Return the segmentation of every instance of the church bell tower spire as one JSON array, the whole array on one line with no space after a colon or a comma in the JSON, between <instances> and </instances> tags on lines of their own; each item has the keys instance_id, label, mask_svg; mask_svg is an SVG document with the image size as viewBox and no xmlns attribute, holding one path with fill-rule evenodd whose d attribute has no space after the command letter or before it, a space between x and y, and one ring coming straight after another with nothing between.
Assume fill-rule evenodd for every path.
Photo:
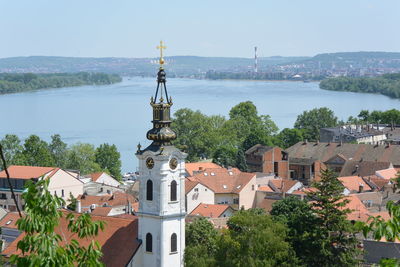
<instances>
[{"instance_id":1,"label":"church bell tower spire","mask_svg":"<svg viewBox=\"0 0 400 267\"><path fill-rule=\"evenodd\" d=\"M142 242L138 256L134 258L133 266L160 267L183 267L184 263L183 258L185 245L185 159L187 155L172 145L171 141L176 139L176 134L171 128L170 109L172 105L172 99L168 97L166 85L166 74L164 68L163 50L165 47L161 41L157 48L160 49L160 66L157 76L157 88L154 96L152 96L150 104L153 110L153 128L147 132L147 137L152 143L146 148L142 150L139 144L136 155L139 160L139 210L137 214L139 218L139 228L138 237Z\"/></svg>"}]
</instances>

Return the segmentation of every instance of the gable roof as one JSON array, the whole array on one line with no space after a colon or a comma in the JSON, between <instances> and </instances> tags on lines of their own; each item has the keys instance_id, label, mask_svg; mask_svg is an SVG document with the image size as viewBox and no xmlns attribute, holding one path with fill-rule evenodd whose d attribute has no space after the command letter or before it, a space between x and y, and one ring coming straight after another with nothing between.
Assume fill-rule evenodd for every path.
<instances>
[{"instance_id":1,"label":"gable roof","mask_svg":"<svg viewBox=\"0 0 400 267\"><path fill-rule=\"evenodd\" d=\"M194 175L191 179L193 181L197 181L205 186L206 186L216 193L239 193L250 181L250 180L256 176L254 173L250 173L242 172L236 168L229 169L221 168L216 168L212 169L206 169L202 172Z\"/></svg>"},{"instance_id":2,"label":"gable roof","mask_svg":"<svg viewBox=\"0 0 400 267\"><path fill-rule=\"evenodd\" d=\"M387 169L383 169L376 171L375 175L381 178L391 180L389 179L396 178L397 174L398 174L398 170L394 168L389 168Z\"/></svg>"},{"instance_id":3,"label":"gable roof","mask_svg":"<svg viewBox=\"0 0 400 267\"><path fill-rule=\"evenodd\" d=\"M18 212L8 212L0 221L0 227L4 227L8 228L17 229L16 221L20 218Z\"/></svg>"},{"instance_id":4,"label":"gable roof","mask_svg":"<svg viewBox=\"0 0 400 267\"><path fill-rule=\"evenodd\" d=\"M342 168L341 173L340 171L339 177L343 176L352 176L356 175L361 176L367 176L375 174L376 171L379 170L385 169L393 165L389 162L385 162L367 161L355 161L351 160L353 161L346 161Z\"/></svg>"},{"instance_id":5,"label":"gable roof","mask_svg":"<svg viewBox=\"0 0 400 267\"><path fill-rule=\"evenodd\" d=\"M36 179L46 175L52 176L53 174L59 170L59 168L51 167L46 167L26 166L12 165L7 168L7 169L11 178L16 179L29 179L36 178ZM5 170L4 170L0 172L0 178L7 178Z\"/></svg>"},{"instance_id":6,"label":"gable roof","mask_svg":"<svg viewBox=\"0 0 400 267\"><path fill-rule=\"evenodd\" d=\"M221 216L226 210L230 208L230 206L225 204L206 204L200 203L191 213L190 215L199 215L205 217L213 218L217 218Z\"/></svg>"},{"instance_id":7,"label":"gable roof","mask_svg":"<svg viewBox=\"0 0 400 267\"><path fill-rule=\"evenodd\" d=\"M101 207L96 207L95 209L91 211L91 215L105 216L109 216L108 215L112 209L112 207L103 207L99 206Z\"/></svg>"},{"instance_id":8,"label":"gable roof","mask_svg":"<svg viewBox=\"0 0 400 267\"><path fill-rule=\"evenodd\" d=\"M361 177L357 176L349 176L345 177L341 177L337 178L342 184L342 185L350 191L352 192L356 191L357 193L359 190L359 188L362 184L364 192L365 191L371 191L372 189Z\"/></svg>"},{"instance_id":9,"label":"gable roof","mask_svg":"<svg viewBox=\"0 0 400 267\"><path fill-rule=\"evenodd\" d=\"M343 209L350 209L352 212L346 215L348 220L361 221L367 221L369 217L369 211L357 196L353 194L351 194L343 198L348 200L350 200L349 201Z\"/></svg>"},{"instance_id":10,"label":"gable roof","mask_svg":"<svg viewBox=\"0 0 400 267\"><path fill-rule=\"evenodd\" d=\"M100 230L98 234L94 239L99 242L102 247L103 256L101 260L106 266L114 266L119 267L126 266L134 255L140 244L137 239L138 233L138 218L136 217L129 219L114 217L92 216L91 215L92 221L104 221L106 225L104 231ZM71 233L68 229L68 220L64 217L56 228L55 232L61 236L63 243L72 241L70 239L76 239L81 246L88 246L93 239L79 239L77 235ZM19 237L10 244L2 253L4 255L9 256L13 254L18 254L21 252L17 248L17 243L26 235L23 232ZM65 216L69 211L63 211ZM75 216L79 216L79 214L75 214Z\"/></svg>"},{"instance_id":11,"label":"gable roof","mask_svg":"<svg viewBox=\"0 0 400 267\"><path fill-rule=\"evenodd\" d=\"M274 190L268 185L264 185L266 186L262 186L258 187L257 191L270 192L274 192Z\"/></svg>"},{"instance_id":12,"label":"gable roof","mask_svg":"<svg viewBox=\"0 0 400 267\"><path fill-rule=\"evenodd\" d=\"M84 195L80 195L76 198L81 201L82 210L86 207L88 207L92 204L96 204L98 206L105 206L109 207L127 205L128 201L132 204L136 202L137 200L132 195L122 192L117 191L112 195L108 195L110 194L98 196Z\"/></svg>"},{"instance_id":13,"label":"gable roof","mask_svg":"<svg viewBox=\"0 0 400 267\"><path fill-rule=\"evenodd\" d=\"M266 152L274 148L274 147L262 145L261 144L257 144L253 146L244 152L246 153L244 154L253 154L253 153L257 155L263 156L265 152Z\"/></svg>"},{"instance_id":14,"label":"gable roof","mask_svg":"<svg viewBox=\"0 0 400 267\"><path fill-rule=\"evenodd\" d=\"M189 179L185 179L185 194L189 193L199 182L195 180L194 181Z\"/></svg>"},{"instance_id":15,"label":"gable roof","mask_svg":"<svg viewBox=\"0 0 400 267\"><path fill-rule=\"evenodd\" d=\"M96 179L98 179L105 173L103 172L96 172L98 173L93 173L88 175L92 180L94 182L98 180Z\"/></svg>"},{"instance_id":16,"label":"gable roof","mask_svg":"<svg viewBox=\"0 0 400 267\"><path fill-rule=\"evenodd\" d=\"M289 153L289 161L293 158L313 158L324 162L338 154L342 154L346 158L350 160L360 161L361 160L366 161L391 162L396 166L400 166L400 145L392 145L388 146L384 145L360 144L342 143L331 143L303 142L299 142L285 150Z\"/></svg>"},{"instance_id":17,"label":"gable roof","mask_svg":"<svg viewBox=\"0 0 400 267\"><path fill-rule=\"evenodd\" d=\"M189 176L193 176L194 175L196 171L202 171L206 169L213 168L222 168L222 167L212 162L194 162L192 163L185 163L185 169Z\"/></svg>"},{"instance_id":18,"label":"gable roof","mask_svg":"<svg viewBox=\"0 0 400 267\"><path fill-rule=\"evenodd\" d=\"M287 179L273 179L269 181L270 188L271 187L274 191L283 192L287 192L295 185L299 182L299 181Z\"/></svg>"}]
</instances>

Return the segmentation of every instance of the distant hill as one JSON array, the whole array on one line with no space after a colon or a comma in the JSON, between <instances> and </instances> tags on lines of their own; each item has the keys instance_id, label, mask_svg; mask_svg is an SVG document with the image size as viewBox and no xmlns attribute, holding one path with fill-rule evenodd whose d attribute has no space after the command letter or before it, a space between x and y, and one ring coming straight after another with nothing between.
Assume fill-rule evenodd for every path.
<instances>
[{"instance_id":1,"label":"distant hill","mask_svg":"<svg viewBox=\"0 0 400 267\"><path fill-rule=\"evenodd\" d=\"M0 59L0 72L27 73L25 72L40 73L71 72L93 72L114 73L122 75L135 75L154 76L155 70L157 66L155 58L91 58L61 57L32 56L28 57L17 57ZM267 71L272 69L279 70L280 66L285 66L292 65L295 67L300 66L306 69L321 69L344 68L350 69L355 68L400 68L400 53L382 52L345 52L343 53L331 53L319 54L313 57L281 57L279 56L259 58L258 65L260 71ZM243 72L252 71L254 66L254 58L216 57L180 56L174 56L166 58L168 73L169 77L178 76L200 76L211 70L219 72Z\"/></svg>"}]
</instances>

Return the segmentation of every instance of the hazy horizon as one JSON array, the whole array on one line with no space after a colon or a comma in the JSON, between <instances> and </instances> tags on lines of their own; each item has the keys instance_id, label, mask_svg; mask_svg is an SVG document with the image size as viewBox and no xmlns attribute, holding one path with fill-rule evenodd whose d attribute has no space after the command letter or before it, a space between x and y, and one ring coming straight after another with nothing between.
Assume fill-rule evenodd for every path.
<instances>
[{"instance_id":1,"label":"hazy horizon","mask_svg":"<svg viewBox=\"0 0 400 267\"><path fill-rule=\"evenodd\" d=\"M218 1L205 0L200 2L164 1L154 1L138 2L126 0L115 2L103 0L71 1L29 0L13 1L0 0L3 13L0 18L2 38L0 45L0 58L40 55L47 56L82 57L109 57L152 58L158 55L155 48L160 40L164 40L167 47L165 56L182 55L192 55L208 57L230 57L253 58L254 46L258 47L259 57L282 56L311 56L323 53L358 51L399 51L400 37L396 32L400 19L398 12L400 8L400 0L352 0L322 1L318 0L296 1L285 0L279 1L263 1L259 0L248 2L222 0Z\"/></svg>"}]
</instances>

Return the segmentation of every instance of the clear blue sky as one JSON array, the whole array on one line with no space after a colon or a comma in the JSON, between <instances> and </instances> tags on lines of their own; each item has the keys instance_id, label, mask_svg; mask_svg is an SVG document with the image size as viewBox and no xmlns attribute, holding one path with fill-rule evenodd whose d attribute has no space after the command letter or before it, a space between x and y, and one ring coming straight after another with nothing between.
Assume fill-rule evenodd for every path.
<instances>
[{"instance_id":1,"label":"clear blue sky","mask_svg":"<svg viewBox=\"0 0 400 267\"><path fill-rule=\"evenodd\" d=\"M244 0L196 0L168 0L162 1L138 0L0 0L0 57L40 55L52 56L101 57L107 56L120 57L153 57L157 55L155 47L162 38L168 47L166 55L227 56L252 57L253 47L258 45L260 56L309 56L325 52L352 51L400 51L400 0L262 0L258 1Z\"/></svg>"}]
</instances>

